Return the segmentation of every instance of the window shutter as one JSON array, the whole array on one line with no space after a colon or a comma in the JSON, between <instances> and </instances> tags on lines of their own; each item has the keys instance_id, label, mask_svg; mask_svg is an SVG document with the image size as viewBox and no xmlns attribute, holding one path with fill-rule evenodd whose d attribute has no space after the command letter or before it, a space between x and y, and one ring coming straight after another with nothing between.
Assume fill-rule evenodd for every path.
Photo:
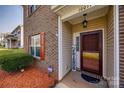
<instances>
[{"instance_id":1,"label":"window shutter","mask_svg":"<svg viewBox=\"0 0 124 93\"><path fill-rule=\"evenodd\" d=\"M40 60L45 60L45 34L46 33L42 32L40 34Z\"/></svg>"}]
</instances>

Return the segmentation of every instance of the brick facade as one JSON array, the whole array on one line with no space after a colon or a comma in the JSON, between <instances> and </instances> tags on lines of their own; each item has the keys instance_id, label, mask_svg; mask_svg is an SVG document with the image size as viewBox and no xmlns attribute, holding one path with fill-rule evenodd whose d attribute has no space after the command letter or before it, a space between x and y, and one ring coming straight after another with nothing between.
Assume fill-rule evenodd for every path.
<instances>
[{"instance_id":1,"label":"brick facade","mask_svg":"<svg viewBox=\"0 0 124 93\"><path fill-rule=\"evenodd\" d=\"M56 14L52 12L51 8L50 7L52 6L39 6L36 11L34 11L31 15L27 16L27 12L28 6L23 6L24 12L24 49L27 50L27 38L33 35L40 34L41 32L45 32L45 60L43 61L37 60L36 62L38 67L45 68L47 71L48 66L50 65L52 66L54 71L53 74L50 75L54 76L57 80L58 78L58 36L57 38L56 34L58 30L57 26L58 22L57 24L57 19L58 19Z\"/></svg>"}]
</instances>

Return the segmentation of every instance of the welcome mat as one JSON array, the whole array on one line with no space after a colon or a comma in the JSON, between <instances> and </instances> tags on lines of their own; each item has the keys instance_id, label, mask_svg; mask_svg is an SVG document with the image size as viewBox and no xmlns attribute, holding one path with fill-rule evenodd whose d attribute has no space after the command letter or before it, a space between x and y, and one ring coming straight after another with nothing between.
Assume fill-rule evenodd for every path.
<instances>
[{"instance_id":1,"label":"welcome mat","mask_svg":"<svg viewBox=\"0 0 124 93\"><path fill-rule=\"evenodd\" d=\"M91 83L99 83L100 81L100 79L89 76L83 73L82 72L81 76L83 79Z\"/></svg>"}]
</instances>

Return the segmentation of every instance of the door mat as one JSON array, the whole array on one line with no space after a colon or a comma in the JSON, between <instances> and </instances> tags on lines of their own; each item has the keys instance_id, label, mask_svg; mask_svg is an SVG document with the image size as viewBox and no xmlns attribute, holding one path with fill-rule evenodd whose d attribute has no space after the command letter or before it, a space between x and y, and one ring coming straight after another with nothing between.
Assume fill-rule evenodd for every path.
<instances>
[{"instance_id":1,"label":"door mat","mask_svg":"<svg viewBox=\"0 0 124 93\"><path fill-rule=\"evenodd\" d=\"M83 79L91 83L99 83L100 81L100 79L89 76L83 73L82 72L81 76Z\"/></svg>"}]
</instances>

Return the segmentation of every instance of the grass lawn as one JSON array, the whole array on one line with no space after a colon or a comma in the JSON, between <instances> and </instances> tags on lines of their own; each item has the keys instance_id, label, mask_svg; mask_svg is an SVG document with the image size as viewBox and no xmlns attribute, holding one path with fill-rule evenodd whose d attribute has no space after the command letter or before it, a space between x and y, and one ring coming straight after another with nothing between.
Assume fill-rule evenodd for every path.
<instances>
[{"instance_id":1,"label":"grass lawn","mask_svg":"<svg viewBox=\"0 0 124 93\"><path fill-rule=\"evenodd\" d=\"M24 49L12 49L0 48L0 55L13 53L24 53Z\"/></svg>"}]
</instances>

